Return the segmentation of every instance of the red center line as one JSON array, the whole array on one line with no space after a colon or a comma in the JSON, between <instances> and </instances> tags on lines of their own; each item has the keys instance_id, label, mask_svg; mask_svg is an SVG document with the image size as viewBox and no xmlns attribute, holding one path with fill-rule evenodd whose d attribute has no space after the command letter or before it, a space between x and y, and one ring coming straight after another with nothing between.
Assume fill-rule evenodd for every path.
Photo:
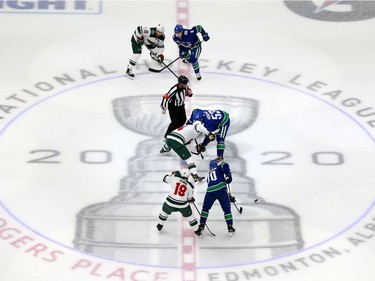
<instances>
[{"instance_id":1,"label":"red center line","mask_svg":"<svg viewBox=\"0 0 375 281\"><path fill-rule=\"evenodd\" d=\"M194 233L191 228L186 219L182 218L181 221L181 254L181 273L182 277L181 280L186 281L197 281L196 266L196 238ZM186 28L190 27L189 26L189 0L177 0L176 5L177 23L182 25ZM181 59L178 62L178 75L186 75L190 81L190 64L184 64ZM186 98L185 107L187 116L190 116L191 112L191 103L190 98Z\"/></svg>"},{"instance_id":2,"label":"red center line","mask_svg":"<svg viewBox=\"0 0 375 281\"><path fill-rule=\"evenodd\" d=\"M186 28L190 27L189 26L189 0L177 0L176 2L177 22L177 23L182 25ZM181 61L183 60L178 60L178 74L187 76L190 81L190 73L189 68L190 70L190 64L185 64Z\"/></svg>"}]
</instances>

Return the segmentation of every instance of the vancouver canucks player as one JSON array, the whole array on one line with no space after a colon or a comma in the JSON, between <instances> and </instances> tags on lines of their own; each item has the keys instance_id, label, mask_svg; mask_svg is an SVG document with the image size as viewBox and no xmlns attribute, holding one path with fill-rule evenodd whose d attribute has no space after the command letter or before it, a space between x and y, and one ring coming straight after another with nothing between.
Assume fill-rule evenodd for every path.
<instances>
[{"instance_id":1,"label":"vancouver canucks player","mask_svg":"<svg viewBox=\"0 0 375 281\"><path fill-rule=\"evenodd\" d=\"M179 55L183 60L184 63L191 63L193 67L195 73L198 80L201 80L201 76L200 71L199 64L198 60L202 50L202 45L201 47L199 36L198 38L197 33L201 33L202 37L204 41L208 41L210 38L208 34L201 25L197 25L190 29L184 29L182 25L178 24L175 26L173 39L179 47Z\"/></svg>"},{"instance_id":2,"label":"vancouver canucks player","mask_svg":"<svg viewBox=\"0 0 375 281\"><path fill-rule=\"evenodd\" d=\"M228 113L224 111L220 110L211 110L193 109L192 113L189 119L186 124L191 124L196 121L201 121L206 129L211 132L216 132L217 148L217 160L223 160L223 156L225 148L225 139L230 126L230 118ZM209 137L205 137L203 141L197 148L198 152L204 152L206 147L210 141Z\"/></svg>"},{"instance_id":3,"label":"vancouver canucks player","mask_svg":"<svg viewBox=\"0 0 375 281\"><path fill-rule=\"evenodd\" d=\"M208 187L205 196L201 213L199 229L195 233L199 236L201 235L208 217L209 216L209 212L215 201L218 200L224 213L224 218L226 222L229 235L233 237L235 230L233 227L233 219L231 211L231 202L237 202L234 196L228 194L227 185L232 182L232 178L230 169L229 164L222 161L219 165L215 160L211 160L209 164L209 168L210 170L207 179Z\"/></svg>"}]
</instances>

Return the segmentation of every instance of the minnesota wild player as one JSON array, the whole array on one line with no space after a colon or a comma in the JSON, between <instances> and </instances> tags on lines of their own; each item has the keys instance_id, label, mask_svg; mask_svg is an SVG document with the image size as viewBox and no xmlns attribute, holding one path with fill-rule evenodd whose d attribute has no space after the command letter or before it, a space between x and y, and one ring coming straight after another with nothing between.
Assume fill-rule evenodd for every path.
<instances>
[{"instance_id":1,"label":"minnesota wild player","mask_svg":"<svg viewBox=\"0 0 375 281\"><path fill-rule=\"evenodd\" d=\"M138 26L135 30L131 38L131 42L133 55L131 57L128 64L126 72L126 76L131 79L134 79L135 76L132 71L137 62L141 55L142 51L142 47L144 44L149 51L150 49L150 55L152 59L160 63L164 62L163 50L164 52L165 28L160 24L155 27Z\"/></svg>"},{"instance_id":2,"label":"minnesota wild player","mask_svg":"<svg viewBox=\"0 0 375 281\"><path fill-rule=\"evenodd\" d=\"M207 130L200 121L196 121L190 125L186 125L174 130L166 136L166 145L177 153L183 161L184 160L187 164L187 166L191 172L193 178L195 182L201 182L204 178L197 175L197 169L192 156L187 146L188 145L197 138L203 134L207 136L209 139L214 140L215 135Z\"/></svg>"},{"instance_id":3,"label":"minnesota wild player","mask_svg":"<svg viewBox=\"0 0 375 281\"><path fill-rule=\"evenodd\" d=\"M171 186L171 189L163 205L159 215L159 223L157 224L157 228L160 232L163 228L163 224L167 221L169 215L174 212L180 212L182 216L187 218L191 227L196 231L198 223L194 216L191 208L190 203L194 203L195 200L193 196L194 185L188 180L190 173L189 169L184 168L179 171L175 171L170 174L164 176L163 181Z\"/></svg>"}]
</instances>

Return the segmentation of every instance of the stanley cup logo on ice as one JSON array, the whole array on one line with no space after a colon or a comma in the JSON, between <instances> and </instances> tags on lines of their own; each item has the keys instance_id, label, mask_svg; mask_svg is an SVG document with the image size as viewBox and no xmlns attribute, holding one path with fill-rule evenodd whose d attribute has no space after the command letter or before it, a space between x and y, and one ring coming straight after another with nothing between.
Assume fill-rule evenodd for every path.
<instances>
[{"instance_id":1,"label":"stanley cup logo on ice","mask_svg":"<svg viewBox=\"0 0 375 281\"><path fill-rule=\"evenodd\" d=\"M159 153L163 135L169 123L169 118L160 114L160 96L145 95L124 97L113 100L113 108L116 119L125 129L150 137L138 143L133 157L127 161L127 175L121 179L119 193L109 201L90 205L81 210L77 216L76 235L74 242L76 248L96 255L123 261L142 264L168 266L180 266L181 258L181 236L183 232L181 226L188 221L181 222L182 218L179 214L172 214L166 223L162 233L158 233L156 226L160 209L169 191L169 185L163 183L162 179L164 175L181 167L181 159L172 151L166 154ZM247 176L246 161L241 155L235 143L226 140L225 160L230 164L233 178L232 188L238 203L244 210L241 215L235 214L236 210L232 208L237 234L224 244L221 237L211 237L206 231L204 239L196 243L197 266L220 266L246 263L278 256L301 249L303 244L298 215L290 208L274 203L270 203L258 196L253 179ZM220 109L230 113L231 125L228 135L230 140L230 136L244 131L254 123L258 114L259 103L249 98L197 95L193 97L192 108L211 109ZM226 234L226 226L220 206L213 206L207 223L213 232ZM216 146L213 142L207 148L204 159L194 155L199 174L207 177L209 160L216 158ZM202 183L195 187L196 203L200 209L207 184ZM216 251L218 255L212 255L211 251ZM236 255L231 254L236 248ZM230 256L228 260L221 257ZM259 201L254 203L256 197Z\"/></svg>"}]
</instances>

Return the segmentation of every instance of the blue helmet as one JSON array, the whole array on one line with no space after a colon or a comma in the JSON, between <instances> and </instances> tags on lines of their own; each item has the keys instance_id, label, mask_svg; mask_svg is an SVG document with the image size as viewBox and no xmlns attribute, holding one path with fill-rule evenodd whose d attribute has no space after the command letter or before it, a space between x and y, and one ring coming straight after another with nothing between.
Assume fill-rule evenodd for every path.
<instances>
[{"instance_id":1,"label":"blue helmet","mask_svg":"<svg viewBox=\"0 0 375 281\"><path fill-rule=\"evenodd\" d=\"M218 165L216 161L217 160L211 160L209 164L209 168L212 169L216 168Z\"/></svg>"},{"instance_id":2,"label":"blue helmet","mask_svg":"<svg viewBox=\"0 0 375 281\"><path fill-rule=\"evenodd\" d=\"M182 25L180 24L178 24L175 26L174 33L179 33L184 31L182 30L184 30Z\"/></svg>"},{"instance_id":3,"label":"blue helmet","mask_svg":"<svg viewBox=\"0 0 375 281\"><path fill-rule=\"evenodd\" d=\"M202 121L203 117L202 118L203 112L203 110L199 109L193 109L192 114L193 120L195 120Z\"/></svg>"}]
</instances>

